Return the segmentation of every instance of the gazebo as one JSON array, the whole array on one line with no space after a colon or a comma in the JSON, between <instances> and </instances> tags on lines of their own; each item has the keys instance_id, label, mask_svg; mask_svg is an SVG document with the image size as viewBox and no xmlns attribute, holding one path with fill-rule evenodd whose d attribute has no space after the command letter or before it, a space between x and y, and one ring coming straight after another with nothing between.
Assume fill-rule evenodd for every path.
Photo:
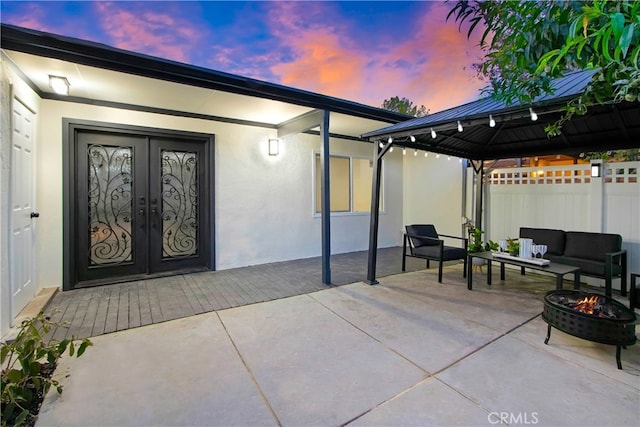
<instances>
[{"instance_id":1,"label":"gazebo","mask_svg":"<svg viewBox=\"0 0 640 427\"><path fill-rule=\"evenodd\" d=\"M553 81L554 94L538 96L531 104L514 103L509 105L488 97L426 116L413 119L363 134L361 138L366 138L374 143L374 171L373 175L367 282L376 284L376 255L379 213L381 164L385 154L394 146L427 151L467 159L478 176L476 190L476 224L481 224L482 178L485 162L499 159L558 154L577 156L582 153L637 148L640 144L640 102L610 102L590 107L585 115L577 115L563 124L562 134L550 138L545 131L546 126L556 122L562 115L564 106L583 92L594 75L594 70L584 70L570 73Z\"/></svg>"}]
</instances>

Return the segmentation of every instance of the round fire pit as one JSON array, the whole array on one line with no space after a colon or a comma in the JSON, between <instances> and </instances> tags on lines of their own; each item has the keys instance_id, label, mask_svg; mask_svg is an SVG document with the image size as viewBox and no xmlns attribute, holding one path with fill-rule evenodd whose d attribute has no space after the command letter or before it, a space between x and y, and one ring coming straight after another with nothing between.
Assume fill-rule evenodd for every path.
<instances>
[{"instance_id":1,"label":"round fire pit","mask_svg":"<svg viewBox=\"0 0 640 427\"><path fill-rule=\"evenodd\" d=\"M634 312L612 298L603 295L573 290L555 290L547 293L544 298L544 305L542 317L548 325L548 329L545 344L548 344L552 326L568 334L591 341L606 344L616 345L616 358L618 369L622 369L620 358L621 347L631 345L636 342L635 325L636 317Z\"/></svg>"}]
</instances>

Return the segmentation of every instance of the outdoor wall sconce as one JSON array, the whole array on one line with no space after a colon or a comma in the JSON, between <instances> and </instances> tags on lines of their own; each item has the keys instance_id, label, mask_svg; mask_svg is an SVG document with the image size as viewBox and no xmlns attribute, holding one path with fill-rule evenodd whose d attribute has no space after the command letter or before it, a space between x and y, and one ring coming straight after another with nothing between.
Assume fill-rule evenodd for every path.
<instances>
[{"instance_id":1,"label":"outdoor wall sconce","mask_svg":"<svg viewBox=\"0 0 640 427\"><path fill-rule=\"evenodd\" d=\"M591 177L594 178L598 178L602 177L602 163L592 163L591 166Z\"/></svg>"},{"instance_id":2,"label":"outdoor wall sconce","mask_svg":"<svg viewBox=\"0 0 640 427\"><path fill-rule=\"evenodd\" d=\"M268 154L271 156L277 156L279 153L279 139L269 139L268 144Z\"/></svg>"},{"instance_id":3,"label":"outdoor wall sconce","mask_svg":"<svg viewBox=\"0 0 640 427\"><path fill-rule=\"evenodd\" d=\"M49 84L51 88L56 93L62 95L69 95L69 90L70 84L67 78L59 76L49 75Z\"/></svg>"}]
</instances>

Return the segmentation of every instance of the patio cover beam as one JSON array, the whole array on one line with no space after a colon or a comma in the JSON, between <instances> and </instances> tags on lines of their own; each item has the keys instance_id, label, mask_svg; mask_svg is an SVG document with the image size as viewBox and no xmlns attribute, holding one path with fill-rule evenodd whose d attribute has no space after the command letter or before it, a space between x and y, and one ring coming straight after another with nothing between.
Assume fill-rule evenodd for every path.
<instances>
[{"instance_id":1,"label":"patio cover beam","mask_svg":"<svg viewBox=\"0 0 640 427\"><path fill-rule=\"evenodd\" d=\"M277 134L278 138L283 138L289 135L303 133L319 126L324 118L324 111L316 109L300 115L277 125Z\"/></svg>"}]
</instances>

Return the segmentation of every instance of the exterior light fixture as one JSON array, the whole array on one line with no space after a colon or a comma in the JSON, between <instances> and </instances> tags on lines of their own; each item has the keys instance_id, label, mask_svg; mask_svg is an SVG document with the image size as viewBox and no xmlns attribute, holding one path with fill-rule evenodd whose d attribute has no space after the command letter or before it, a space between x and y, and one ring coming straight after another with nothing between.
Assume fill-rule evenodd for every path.
<instances>
[{"instance_id":1,"label":"exterior light fixture","mask_svg":"<svg viewBox=\"0 0 640 427\"><path fill-rule=\"evenodd\" d=\"M462 132L463 130L463 128L461 123L458 119L457 124L457 126L458 132Z\"/></svg>"},{"instance_id":2,"label":"exterior light fixture","mask_svg":"<svg viewBox=\"0 0 640 427\"><path fill-rule=\"evenodd\" d=\"M403 147L403 155L406 155L406 147Z\"/></svg>"},{"instance_id":3,"label":"exterior light fixture","mask_svg":"<svg viewBox=\"0 0 640 427\"><path fill-rule=\"evenodd\" d=\"M418 151L416 148L414 151L414 156L417 156L418 152Z\"/></svg>"},{"instance_id":4,"label":"exterior light fixture","mask_svg":"<svg viewBox=\"0 0 640 427\"><path fill-rule=\"evenodd\" d=\"M389 150L389 152L393 152L394 148L392 145Z\"/></svg>"},{"instance_id":5,"label":"exterior light fixture","mask_svg":"<svg viewBox=\"0 0 640 427\"><path fill-rule=\"evenodd\" d=\"M450 162L451 158L450 155L449 157L448 155L447 160L449 160Z\"/></svg>"},{"instance_id":6,"label":"exterior light fixture","mask_svg":"<svg viewBox=\"0 0 640 427\"><path fill-rule=\"evenodd\" d=\"M383 148L384 146L383 142L381 140L379 143L379 148Z\"/></svg>"},{"instance_id":7,"label":"exterior light fixture","mask_svg":"<svg viewBox=\"0 0 640 427\"><path fill-rule=\"evenodd\" d=\"M432 127L431 129L431 135L432 139L436 139L436 135L437 136L435 131Z\"/></svg>"},{"instance_id":8,"label":"exterior light fixture","mask_svg":"<svg viewBox=\"0 0 640 427\"><path fill-rule=\"evenodd\" d=\"M269 156L277 156L279 153L279 139L269 139L268 144L268 152Z\"/></svg>"},{"instance_id":9,"label":"exterior light fixture","mask_svg":"<svg viewBox=\"0 0 640 427\"><path fill-rule=\"evenodd\" d=\"M538 118L537 114L534 112L532 108L529 108L530 116L532 121L536 121Z\"/></svg>"},{"instance_id":10,"label":"exterior light fixture","mask_svg":"<svg viewBox=\"0 0 640 427\"><path fill-rule=\"evenodd\" d=\"M436 155L436 158L439 158L440 156L440 155L438 152Z\"/></svg>"},{"instance_id":11,"label":"exterior light fixture","mask_svg":"<svg viewBox=\"0 0 640 427\"><path fill-rule=\"evenodd\" d=\"M429 152L425 151L424 156L425 158L428 157L428 153Z\"/></svg>"},{"instance_id":12,"label":"exterior light fixture","mask_svg":"<svg viewBox=\"0 0 640 427\"><path fill-rule=\"evenodd\" d=\"M388 138L388 142L390 145L393 141L393 138L391 137Z\"/></svg>"},{"instance_id":13,"label":"exterior light fixture","mask_svg":"<svg viewBox=\"0 0 640 427\"><path fill-rule=\"evenodd\" d=\"M409 136L411 142L414 143L416 142L416 140L415 136L411 135L410 134L410 138Z\"/></svg>"},{"instance_id":14,"label":"exterior light fixture","mask_svg":"<svg viewBox=\"0 0 640 427\"><path fill-rule=\"evenodd\" d=\"M68 95L69 91L70 83L66 77L59 76L49 75L49 84L55 93L61 95Z\"/></svg>"},{"instance_id":15,"label":"exterior light fixture","mask_svg":"<svg viewBox=\"0 0 640 427\"><path fill-rule=\"evenodd\" d=\"M602 163L592 163L591 166L591 177L594 178L601 178L602 176Z\"/></svg>"},{"instance_id":16,"label":"exterior light fixture","mask_svg":"<svg viewBox=\"0 0 640 427\"><path fill-rule=\"evenodd\" d=\"M489 125L491 128L495 127L496 123L491 114L489 117Z\"/></svg>"}]
</instances>

